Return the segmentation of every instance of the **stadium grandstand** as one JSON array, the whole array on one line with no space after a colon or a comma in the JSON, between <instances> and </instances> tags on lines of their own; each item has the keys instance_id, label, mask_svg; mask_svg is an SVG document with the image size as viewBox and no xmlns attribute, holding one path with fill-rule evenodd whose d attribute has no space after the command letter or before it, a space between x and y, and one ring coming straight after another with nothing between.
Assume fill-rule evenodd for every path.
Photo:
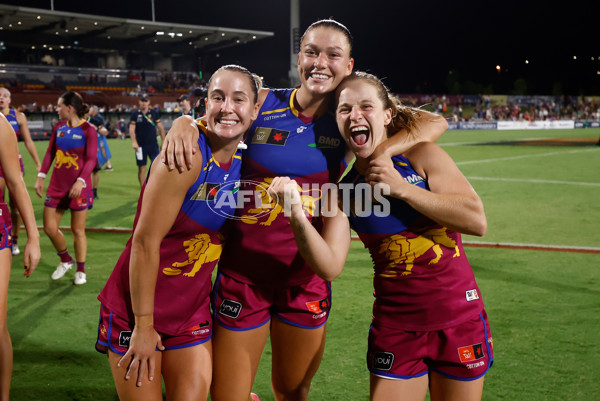
<instances>
[{"instance_id":1,"label":"stadium grandstand","mask_svg":"<svg viewBox=\"0 0 600 401\"><path fill-rule=\"evenodd\" d=\"M142 93L150 94L153 105L167 114L162 117L166 126L170 126L169 115L177 106L176 99L182 94L193 93L195 89L202 89L207 79L203 75L205 54L273 36L273 32L118 18L0 4L0 29L2 33L2 62L0 66L0 86L11 90L12 106L26 113L34 139L44 139L50 131L56 116L54 106L58 97L67 89L81 93L87 103L98 105L112 127L113 136L121 118L128 118L132 108L137 106L137 96Z\"/></svg>"},{"instance_id":2,"label":"stadium grandstand","mask_svg":"<svg viewBox=\"0 0 600 401\"><path fill-rule=\"evenodd\" d=\"M137 96L143 93L150 94L152 107L160 108L163 123L167 130L178 113L177 98L181 95L201 92L206 84L206 60L209 53L273 36L273 32L118 18L0 4L0 29L2 33L0 68L0 86L8 88L12 95L12 106L25 113L34 140L47 139L57 117L53 107L59 95L68 89L81 93L87 103L97 105L105 118L111 137L117 137L120 131L128 134L123 124L137 105ZM579 127L600 127L600 97L418 94L397 94L406 105L423 106L445 116L451 123L451 128L468 128L470 124L482 128L492 128L497 121L512 121L524 123L569 120ZM290 78L296 74L292 65L289 74ZM291 65L295 57L292 53Z\"/></svg>"}]
</instances>

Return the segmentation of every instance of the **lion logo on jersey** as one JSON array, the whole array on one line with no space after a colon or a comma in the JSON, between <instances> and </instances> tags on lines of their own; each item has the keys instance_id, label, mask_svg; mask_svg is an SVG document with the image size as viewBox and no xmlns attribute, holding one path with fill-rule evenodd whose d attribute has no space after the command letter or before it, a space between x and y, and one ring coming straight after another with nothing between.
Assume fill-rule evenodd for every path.
<instances>
[{"instance_id":1,"label":"lion logo on jersey","mask_svg":"<svg viewBox=\"0 0 600 401\"><path fill-rule=\"evenodd\" d=\"M408 238L398 233L384 239L380 245L379 252L385 256L390 262L382 272L377 275L383 277L395 277L400 274L396 267L400 265L406 265L405 269L399 276L407 276L411 274L415 259L426 253L430 248L434 251L436 256L427 263L434 264L439 261L443 253L440 244L447 248L454 248L455 252L453 257L460 257L460 251L455 241L448 236L444 227L430 229L416 238Z\"/></svg>"},{"instance_id":2,"label":"lion logo on jersey","mask_svg":"<svg viewBox=\"0 0 600 401\"><path fill-rule=\"evenodd\" d=\"M55 168L60 168L64 165L66 168L70 168L74 167L78 171L79 167L77 162L78 156L69 152L63 152L62 150L58 149L56 153L56 157Z\"/></svg>"},{"instance_id":3,"label":"lion logo on jersey","mask_svg":"<svg viewBox=\"0 0 600 401\"><path fill-rule=\"evenodd\" d=\"M277 200L268 194L267 189L273 181L273 178L267 176L260 185L256 185L255 191L260 195L256 198L260 199L261 203L260 207L248 209L247 214L241 215L241 220L248 224L256 224L258 221L257 215L269 214L268 220L259 223L263 226L270 226L280 213L284 211L283 207L277 202ZM301 195L303 209L313 217L315 211L316 203L321 197L321 189L310 189L304 190L298 185L298 189ZM320 194L317 198L304 193L311 193L315 191L316 191Z\"/></svg>"},{"instance_id":4,"label":"lion logo on jersey","mask_svg":"<svg viewBox=\"0 0 600 401\"><path fill-rule=\"evenodd\" d=\"M193 265L192 270L183 274L185 277L194 277L203 265L203 264L215 261L219 259L222 249L222 244L215 244L211 243L210 237L207 233L202 233L182 243L188 255L188 260L184 262L176 262L172 264L172 267L163 268L163 274L173 276L183 273L181 268L191 265Z\"/></svg>"}]
</instances>

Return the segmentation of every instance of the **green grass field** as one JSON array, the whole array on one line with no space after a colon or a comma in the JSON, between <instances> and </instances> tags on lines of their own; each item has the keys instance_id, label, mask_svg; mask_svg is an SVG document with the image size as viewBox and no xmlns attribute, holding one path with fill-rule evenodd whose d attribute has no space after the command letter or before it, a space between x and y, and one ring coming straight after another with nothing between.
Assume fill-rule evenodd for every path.
<instances>
[{"instance_id":1,"label":"green grass field","mask_svg":"<svg viewBox=\"0 0 600 401\"><path fill-rule=\"evenodd\" d=\"M535 250L519 248L466 246L466 251L475 272L488 311L495 347L495 364L486 377L483 400L597 400L600 393L600 345L597 335L600 318L600 229L600 146L515 145L501 142L522 139L569 138L599 138L600 129L528 131L448 131L439 142L454 159L483 199L488 219L488 232L483 238L465 237L467 243L515 244L560 247L565 250ZM96 296L103 286L129 236L125 233L88 232L87 285L73 287L71 271L63 280L52 281L50 275L59 261L48 238L42 233L42 261L33 276L27 279L22 274L22 256L14 257L8 300L8 323L14 347L14 366L11 400L117 400L106 358L94 350L99 306ZM372 294L370 257L359 242L354 242L344 271L334 283L333 310L329 321L327 345L324 358L311 390L311 400L368 401L368 374L365 364L366 339L370 321ZM134 156L129 141L110 140L114 172L101 172L100 197L88 215L88 227L131 227L139 190ZM266 347L254 388L263 401L273 400L270 388L270 350ZM30 157L20 143L26 166L26 181L41 226L42 202L33 191L35 176ZM48 142L37 142L38 154L43 157ZM66 215L61 225L70 225Z\"/></svg>"}]
</instances>

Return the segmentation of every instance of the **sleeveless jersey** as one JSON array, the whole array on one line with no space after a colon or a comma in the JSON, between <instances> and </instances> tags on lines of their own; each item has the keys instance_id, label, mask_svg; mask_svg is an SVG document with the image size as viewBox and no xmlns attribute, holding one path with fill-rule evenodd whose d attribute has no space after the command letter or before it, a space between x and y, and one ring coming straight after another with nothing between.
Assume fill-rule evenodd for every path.
<instances>
[{"instance_id":1,"label":"sleeveless jersey","mask_svg":"<svg viewBox=\"0 0 600 401\"><path fill-rule=\"evenodd\" d=\"M312 215L308 218L317 226L321 219L313 218L320 196L320 187L324 184L338 181L345 168L345 143L340 136L333 114L327 114L307 123L302 121L294 104L296 89L270 90L251 129L246 142L249 148L244 151L244 158L238 208L225 251L218 266L220 271L242 282L269 286L298 285L308 281L315 275L299 254L292 230L282 208L266 194L266 189L276 176L288 176L296 181L302 188L302 198L305 209Z\"/></svg>"},{"instance_id":2,"label":"sleeveless jersey","mask_svg":"<svg viewBox=\"0 0 600 401\"><path fill-rule=\"evenodd\" d=\"M63 121L56 124L52 133L48 147L40 171L47 174L51 166L52 160L54 160L54 167L46 196L55 197L65 197L79 176L84 179L87 187L92 189L91 174L97 160L97 134L95 128L85 121L73 128L67 122Z\"/></svg>"},{"instance_id":3,"label":"sleeveless jersey","mask_svg":"<svg viewBox=\"0 0 600 401\"><path fill-rule=\"evenodd\" d=\"M221 254L223 243L219 230L225 222L228 214L233 215L236 200L225 202L222 196L226 198L235 195L239 182L241 166L241 157L239 153L234 155L229 169L225 170L214 160L205 135L201 133L198 143L202 152L202 170L193 185L188 189L184 201L173 225L160 244L160 259L155 293L154 320L155 329L164 333L174 335L188 328L199 324L210 304L211 276ZM131 303L129 272L132 239L130 238L112 273L98 298L109 310L124 318L129 318L133 325L134 319ZM144 190L142 189L134 222L134 231L137 224L141 208Z\"/></svg>"},{"instance_id":4,"label":"sleeveless jersey","mask_svg":"<svg viewBox=\"0 0 600 401\"><path fill-rule=\"evenodd\" d=\"M16 134L17 140L21 140L20 130L20 126L17 120L16 111L15 109L11 108L10 107L9 112L6 116L5 116L11 125Z\"/></svg>"},{"instance_id":5,"label":"sleeveless jersey","mask_svg":"<svg viewBox=\"0 0 600 401\"><path fill-rule=\"evenodd\" d=\"M478 315L483 308L483 302L471 268L463 249L461 235L428 219L403 201L396 198L386 197L389 202L389 213L375 214L375 207L379 211L385 210L385 204L373 205L372 210L351 208L348 214L351 225L370 252L374 265L374 317L381 325L402 330L417 331L438 330L453 326ZM427 183L417 173L404 156L396 156L392 158L396 169L407 182L429 190ZM365 184L364 177L353 168L343 179L343 183ZM355 199L363 194L353 190L350 193L350 203L356 205Z\"/></svg>"},{"instance_id":6,"label":"sleeveless jersey","mask_svg":"<svg viewBox=\"0 0 600 401\"><path fill-rule=\"evenodd\" d=\"M20 131L20 127L17 120L16 113L16 109L9 109L9 113L4 117L8 120L12 127L15 132L17 139L17 141L21 140ZM19 153L18 155L21 166L21 170L24 174L24 167L21 154ZM0 164L0 178L4 178L3 168ZM4 195L0 193L0 201L3 201Z\"/></svg>"}]
</instances>

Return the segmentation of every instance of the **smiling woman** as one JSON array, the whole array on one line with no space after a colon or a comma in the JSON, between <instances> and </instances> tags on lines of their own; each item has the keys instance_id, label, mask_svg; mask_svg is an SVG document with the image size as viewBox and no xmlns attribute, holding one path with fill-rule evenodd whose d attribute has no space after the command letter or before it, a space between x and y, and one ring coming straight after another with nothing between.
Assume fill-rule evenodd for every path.
<instances>
[{"instance_id":1,"label":"smiling woman","mask_svg":"<svg viewBox=\"0 0 600 401\"><path fill-rule=\"evenodd\" d=\"M241 155L236 149L241 138L258 114L257 100L261 85L260 79L246 69L236 65L226 65L215 71L208 84L207 122L200 126L202 133L195 136L198 150L194 156L191 169L181 172L169 170L159 159L153 163L139 198L133 233L98 299L102 302L96 350L107 354L117 391L121 400L162 400L161 376L164 380L168 400L180 398L180 394L189 394L191 399L207 400L212 374L212 322L210 311L211 274L221 254L223 237L219 231L235 205L221 205L220 213L215 213L211 202L218 187L234 187L240 177ZM197 124L186 115L186 122Z\"/></svg>"},{"instance_id":2,"label":"smiling woman","mask_svg":"<svg viewBox=\"0 0 600 401\"><path fill-rule=\"evenodd\" d=\"M340 131L358 158L343 180L345 184L367 183L375 188L385 186L391 212L384 215L357 213L354 209L347 213L352 227L369 250L373 261L375 297L367 360L371 376L371 401L397 400L424 401L428 388L433 401L453 398L472 401L481 400L484 376L493 363L492 339L486 313L473 272L462 247L461 233L482 236L488 226L481 200L449 156L435 143L420 143L387 161L370 159L374 149L401 125L411 129L414 123L414 111L396 101L377 77L363 72L355 72L337 88L337 121ZM350 196L351 204L361 204L361 194L357 192Z\"/></svg>"},{"instance_id":3,"label":"smiling woman","mask_svg":"<svg viewBox=\"0 0 600 401\"><path fill-rule=\"evenodd\" d=\"M262 218L243 218L257 214L249 202L236 211L239 218L234 220L219 266L219 274L215 284L214 301L215 309L214 370L211 400L248 400L262 351L270 334L273 356L271 377L276 400L307 400L312 379L318 369L324 352L326 327L331 305L331 276L321 277L313 271L299 248L289 223L277 202L271 201L269 205L274 212L262 214ZM345 26L330 18L312 23L302 37L298 57L298 72L301 84L298 88L264 90L260 97L261 106L259 116L245 140L248 148L244 155L244 180L257 182L265 189L278 175L292 178L298 185L320 191L324 186L337 182L353 157L345 148L332 115L333 95L336 88L351 72L354 64L352 56L352 36ZM406 131L400 129L393 139L379 150L384 156L391 149L404 150L417 141L437 139L447 128L442 117L429 115L423 119L422 135L406 137ZM189 123L182 119L175 121L167 138L166 159L174 165L172 144L191 139ZM307 219L320 228L322 218L311 210ZM233 302L238 306L239 314L233 315L222 310ZM191 149L189 141L183 148Z\"/></svg>"}]
</instances>

